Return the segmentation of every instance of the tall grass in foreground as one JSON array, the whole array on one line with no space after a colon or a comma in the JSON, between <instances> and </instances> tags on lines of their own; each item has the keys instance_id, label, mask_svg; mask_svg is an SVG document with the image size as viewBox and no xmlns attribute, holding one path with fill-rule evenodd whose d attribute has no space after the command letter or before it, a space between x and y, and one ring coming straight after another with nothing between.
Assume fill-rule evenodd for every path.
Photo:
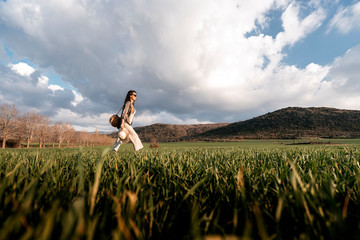
<instances>
[{"instance_id":1,"label":"tall grass in foreground","mask_svg":"<svg viewBox=\"0 0 360 240\"><path fill-rule=\"evenodd\" d=\"M203 148L152 149L144 149L138 154L124 148L116 154L104 148L23 150L0 150L0 239L195 239L229 237L245 239L336 239L340 238L355 239L360 235L360 149L355 147L341 148L298 148L286 149L282 148L270 149L229 147L225 148Z\"/></svg>"}]
</instances>

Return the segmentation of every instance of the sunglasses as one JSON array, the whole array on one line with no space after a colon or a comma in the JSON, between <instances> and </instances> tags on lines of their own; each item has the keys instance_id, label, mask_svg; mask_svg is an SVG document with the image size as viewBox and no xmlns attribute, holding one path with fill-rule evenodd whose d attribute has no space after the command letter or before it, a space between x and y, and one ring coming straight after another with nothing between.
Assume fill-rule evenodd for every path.
<instances>
[{"instance_id":1,"label":"sunglasses","mask_svg":"<svg viewBox=\"0 0 360 240\"><path fill-rule=\"evenodd\" d=\"M135 97L137 97L137 95L135 94L132 95Z\"/></svg>"}]
</instances>

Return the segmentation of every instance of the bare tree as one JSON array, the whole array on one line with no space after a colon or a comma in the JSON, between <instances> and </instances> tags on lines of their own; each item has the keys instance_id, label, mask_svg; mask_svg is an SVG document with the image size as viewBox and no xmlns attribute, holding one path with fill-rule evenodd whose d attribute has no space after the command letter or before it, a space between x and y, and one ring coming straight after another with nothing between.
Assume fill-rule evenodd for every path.
<instances>
[{"instance_id":1,"label":"bare tree","mask_svg":"<svg viewBox=\"0 0 360 240\"><path fill-rule=\"evenodd\" d=\"M70 143L74 143L75 141L76 132L72 125L70 123L66 123L65 125L64 123L64 139L66 143L67 148L70 144Z\"/></svg>"},{"instance_id":2,"label":"bare tree","mask_svg":"<svg viewBox=\"0 0 360 240\"><path fill-rule=\"evenodd\" d=\"M97 127L95 131L92 135L93 142L93 146L98 145L100 145L100 135L98 130Z\"/></svg>"},{"instance_id":3,"label":"bare tree","mask_svg":"<svg viewBox=\"0 0 360 240\"><path fill-rule=\"evenodd\" d=\"M57 131L56 127L57 128L56 124L49 126L48 132L47 134L47 138L50 143L52 143L52 147L55 147L55 144L57 140Z\"/></svg>"},{"instance_id":4,"label":"bare tree","mask_svg":"<svg viewBox=\"0 0 360 240\"><path fill-rule=\"evenodd\" d=\"M29 148L31 142L38 141L40 148L44 147L45 142L48 141L53 143L54 148L56 143L59 149L65 141L67 147L68 146L76 144L86 146L91 146L107 144L111 144L114 140L105 134L100 134L96 128L95 133L83 132L77 132L70 123L65 123L61 121L58 122L53 125L50 125L51 122L49 118L33 112L25 113L20 117L15 105L11 105L7 104L0 105L0 136L2 139L2 148L5 148L7 140L14 140L17 144L21 143L22 137L27 143L27 148Z\"/></svg>"},{"instance_id":5,"label":"bare tree","mask_svg":"<svg viewBox=\"0 0 360 240\"><path fill-rule=\"evenodd\" d=\"M40 121L38 129L37 127L36 135L39 142L39 146L40 148L45 147L45 144L47 140L48 140L51 133L50 128L50 121L49 117L45 116L41 116L41 120Z\"/></svg>"},{"instance_id":6,"label":"bare tree","mask_svg":"<svg viewBox=\"0 0 360 240\"><path fill-rule=\"evenodd\" d=\"M65 136L64 137L65 133L64 135L65 132L64 127L63 127L65 123L61 121L57 121L59 122L56 122L53 126L55 136L53 137L55 137L54 142L57 142L59 148L61 148L61 146L64 140Z\"/></svg>"},{"instance_id":7,"label":"bare tree","mask_svg":"<svg viewBox=\"0 0 360 240\"><path fill-rule=\"evenodd\" d=\"M75 145L77 146L81 146L81 136L80 132L76 131L74 134L73 138L74 138L73 140Z\"/></svg>"},{"instance_id":8,"label":"bare tree","mask_svg":"<svg viewBox=\"0 0 360 240\"><path fill-rule=\"evenodd\" d=\"M97 144L100 145L111 145L113 143L114 139L109 136L108 136L105 134L101 134L98 136L98 140L99 139Z\"/></svg>"},{"instance_id":9,"label":"bare tree","mask_svg":"<svg viewBox=\"0 0 360 240\"><path fill-rule=\"evenodd\" d=\"M85 146L85 132L81 131L78 133L79 141L79 146Z\"/></svg>"},{"instance_id":10,"label":"bare tree","mask_svg":"<svg viewBox=\"0 0 360 240\"><path fill-rule=\"evenodd\" d=\"M35 112L30 112L26 113L21 117L23 125L23 129L24 137L26 141L27 145L27 149L28 148L30 147L30 143L34 140L35 135L37 132L38 128L39 128L43 117L39 114Z\"/></svg>"},{"instance_id":11,"label":"bare tree","mask_svg":"<svg viewBox=\"0 0 360 240\"><path fill-rule=\"evenodd\" d=\"M19 114L17 110L14 105L10 105L7 103L0 105L0 133L2 137L2 148L5 148L7 140L16 136L16 123L18 123L17 118Z\"/></svg>"},{"instance_id":12,"label":"bare tree","mask_svg":"<svg viewBox=\"0 0 360 240\"><path fill-rule=\"evenodd\" d=\"M91 139L92 137L90 133L82 131L81 133L80 131L80 138L83 145L84 146L88 147L91 142Z\"/></svg>"},{"instance_id":13,"label":"bare tree","mask_svg":"<svg viewBox=\"0 0 360 240\"><path fill-rule=\"evenodd\" d=\"M55 138L59 148L61 147L63 142L66 141L67 146L68 145L71 139L71 136L75 131L70 123L65 123L61 121L60 121L56 123L55 122L54 128L55 134ZM67 140L68 139L70 140Z\"/></svg>"}]
</instances>

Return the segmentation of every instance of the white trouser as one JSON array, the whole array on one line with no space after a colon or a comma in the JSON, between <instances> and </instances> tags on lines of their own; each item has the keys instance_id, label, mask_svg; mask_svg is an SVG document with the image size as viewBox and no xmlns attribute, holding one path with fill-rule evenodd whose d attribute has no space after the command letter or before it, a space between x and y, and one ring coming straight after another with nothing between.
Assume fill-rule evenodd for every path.
<instances>
[{"instance_id":1,"label":"white trouser","mask_svg":"<svg viewBox=\"0 0 360 240\"><path fill-rule=\"evenodd\" d=\"M120 139L119 134L121 130L121 127L118 132L118 137L115 142L113 148L113 150L117 151L121 144L125 144L129 142L129 139L132 143L135 151L141 150L139 149L143 148L143 145L137 134L134 130L129 124L125 123L124 122L124 126L129 132L129 133L126 138L127 139L122 140Z\"/></svg>"}]
</instances>

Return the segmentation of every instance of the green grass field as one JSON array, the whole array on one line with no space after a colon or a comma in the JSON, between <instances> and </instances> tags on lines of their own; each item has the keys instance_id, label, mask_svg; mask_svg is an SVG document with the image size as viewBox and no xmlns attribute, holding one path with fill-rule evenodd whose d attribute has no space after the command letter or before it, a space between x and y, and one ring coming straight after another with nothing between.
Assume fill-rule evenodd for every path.
<instances>
[{"instance_id":1,"label":"green grass field","mask_svg":"<svg viewBox=\"0 0 360 240\"><path fill-rule=\"evenodd\" d=\"M130 144L121 147L117 153L111 152L111 147L48 149L0 149L0 239L340 239L357 239L360 233L360 140L329 140L335 144L303 145L293 145L293 140L248 141L220 143L160 143L161 149L150 149L148 143L139 153L134 153ZM305 140L296 143L309 142Z\"/></svg>"}]
</instances>

